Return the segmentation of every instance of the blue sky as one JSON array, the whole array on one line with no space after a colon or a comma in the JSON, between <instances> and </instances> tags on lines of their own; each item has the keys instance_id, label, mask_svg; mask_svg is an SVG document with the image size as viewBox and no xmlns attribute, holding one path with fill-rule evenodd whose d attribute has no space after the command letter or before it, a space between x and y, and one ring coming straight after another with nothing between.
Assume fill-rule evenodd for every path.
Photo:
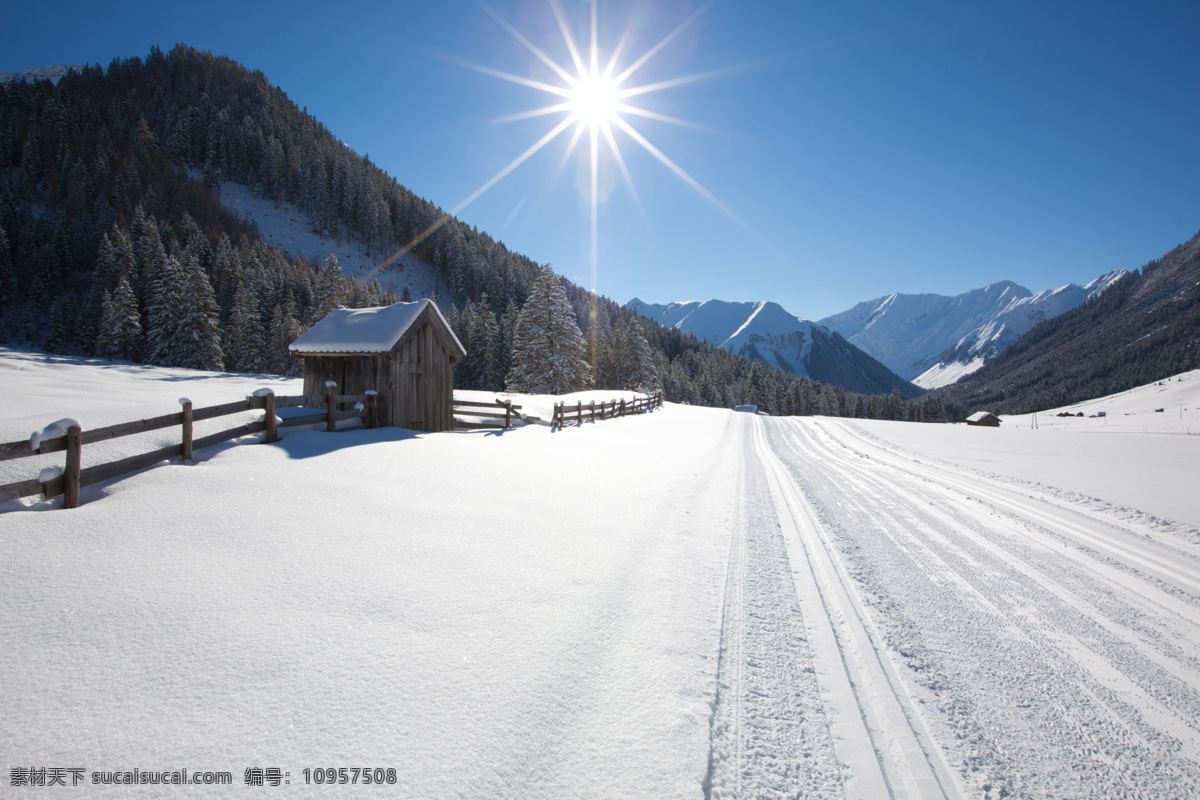
<instances>
[{"instance_id":1,"label":"blue sky","mask_svg":"<svg viewBox=\"0 0 1200 800\"><path fill-rule=\"evenodd\" d=\"M716 74L629 100L640 107L689 122L689 126L625 115L632 126L710 195L706 197L620 130L615 137L634 185L632 192L606 148L600 148L597 265L592 276L590 174L586 136L564 167L568 130L461 211L459 217L557 271L616 300L772 299L797 315L819 318L894 291L952 294L1008 278L1037 291L1144 264L1200 231L1200 3L1182 2L732 2L602 2L597 10L601 62L632 23L620 67L628 66L697 12L701 12L627 80L631 87L700 74ZM101 63L184 42L259 69L338 136L418 194L446 209L453 209L550 130L563 114L506 122L501 118L553 102L546 93L468 68L466 64L545 82L561 81L478 3L467 0L420 2L5 3L0 14L0 71L61 63ZM569 70L569 54L547 0L494 1L486 7ZM559 0L577 43L586 48L591 6L582 0Z\"/></svg>"}]
</instances>

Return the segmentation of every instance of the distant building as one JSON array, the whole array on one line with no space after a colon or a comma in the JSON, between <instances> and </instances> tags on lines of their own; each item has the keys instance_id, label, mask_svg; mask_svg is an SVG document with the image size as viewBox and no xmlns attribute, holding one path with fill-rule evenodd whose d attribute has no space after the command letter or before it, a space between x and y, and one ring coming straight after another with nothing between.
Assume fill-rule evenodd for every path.
<instances>
[{"instance_id":1,"label":"distant building","mask_svg":"<svg viewBox=\"0 0 1200 800\"><path fill-rule=\"evenodd\" d=\"M734 411L741 412L750 413L752 414L757 413L757 405L738 405L740 406L735 406Z\"/></svg>"},{"instance_id":2,"label":"distant building","mask_svg":"<svg viewBox=\"0 0 1200 800\"><path fill-rule=\"evenodd\" d=\"M966 418L966 424L974 426L999 427L1001 423L1000 417L990 412L985 411L981 411L973 414Z\"/></svg>"},{"instance_id":3,"label":"distant building","mask_svg":"<svg viewBox=\"0 0 1200 800\"><path fill-rule=\"evenodd\" d=\"M436 305L429 298L413 302L402 302L384 307L352 309L337 307L289 346L303 358L304 394L324 394L327 381L336 381L338 394L357 395L373 389L380 395L381 424L430 432L452 430L453 366L467 354Z\"/></svg>"}]
</instances>

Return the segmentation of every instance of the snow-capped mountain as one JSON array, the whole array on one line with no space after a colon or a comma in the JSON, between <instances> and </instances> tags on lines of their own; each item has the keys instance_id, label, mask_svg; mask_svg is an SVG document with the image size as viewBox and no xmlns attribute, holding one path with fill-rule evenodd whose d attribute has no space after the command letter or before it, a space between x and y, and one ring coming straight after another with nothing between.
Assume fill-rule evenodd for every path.
<instances>
[{"instance_id":1,"label":"snow-capped mountain","mask_svg":"<svg viewBox=\"0 0 1200 800\"><path fill-rule=\"evenodd\" d=\"M894 294L862 303L820 321L906 379L926 389L941 387L977 370L1038 323L1076 307L1126 274L1122 269L1101 276L1082 287L1072 284L1035 294L1009 280L954 296Z\"/></svg>"},{"instance_id":2,"label":"snow-capped mountain","mask_svg":"<svg viewBox=\"0 0 1200 800\"><path fill-rule=\"evenodd\" d=\"M624 306L669 328L674 328L737 354L760 360L772 366L825 383L838 385L848 390L863 393L888 393L897 388L905 399L916 396L922 392L866 353L823 325L793 315L774 302L730 302L718 300L652 304L634 298Z\"/></svg>"}]
</instances>

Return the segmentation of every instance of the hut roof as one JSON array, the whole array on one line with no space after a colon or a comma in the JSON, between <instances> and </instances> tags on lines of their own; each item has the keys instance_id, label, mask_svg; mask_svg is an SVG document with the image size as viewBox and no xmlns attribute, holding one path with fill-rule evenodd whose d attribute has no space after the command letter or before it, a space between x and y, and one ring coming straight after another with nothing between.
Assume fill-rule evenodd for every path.
<instances>
[{"instance_id":1,"label":"hut roof","mask_svg":"<svg viewBox=\"0 0 1200 800\"><path fill-rule=\"evenodd\" d=\"M426 316L432 319L446 339L449 346L458 349L457 359L465 355L465 349L435 304L427 298L412 302L400 302L388 306L352 309L338 308L331 311L288 347L296 353L329 353L364 354L389 352L418 321Z\"/></svg>"},{"instance_id":2,"label":"hut roof","mask_svg":"<svg viewBox=\"0 0 1200 800\"><path fill-rule=\"evenodd\" d=\"M992 417L997 416L987 411L979 411L965 418L969 422L977 422Z\"/></svg>"}]
</instances>

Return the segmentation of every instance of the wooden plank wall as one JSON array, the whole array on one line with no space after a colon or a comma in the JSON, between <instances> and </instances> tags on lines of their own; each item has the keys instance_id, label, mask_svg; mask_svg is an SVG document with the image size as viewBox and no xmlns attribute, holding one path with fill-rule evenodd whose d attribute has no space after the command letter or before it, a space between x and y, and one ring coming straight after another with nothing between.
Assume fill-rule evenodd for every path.
<instances>
[{"instance_id":1,"label":"wooden plank wall","mask_svg":"<svg viewBox=\"0 0 1200 800\"><path fill-rule=\"evenodd\" d=\"M370 388L382 393L381 424L431 432L453 430L453 376L450 356L430 321L426 320L401 340L391 354L365 355L304 355L304 394L322 395L326 392L325 380L337 380L339 394L361 394Z\"/></svg>"}]
</instances>

